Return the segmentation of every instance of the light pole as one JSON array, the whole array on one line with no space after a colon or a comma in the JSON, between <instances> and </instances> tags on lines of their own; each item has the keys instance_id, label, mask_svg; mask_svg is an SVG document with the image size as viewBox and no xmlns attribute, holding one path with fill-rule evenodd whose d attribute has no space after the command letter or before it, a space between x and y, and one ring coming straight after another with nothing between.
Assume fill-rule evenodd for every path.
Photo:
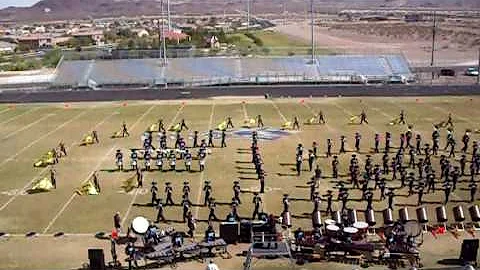
<instances>
[{"instance_id":1,"label":"light pole","mask_svg":"<svg viewBox=\"0 0 480 270\"><path fill-rule=\"evenodd\" d=\"M431 59L430 65L432 68L432 81L434 78L434 73L433 69L434 63L434 54L435 48L436 30L436 13L434 10L433 14L433 18L432 35L432 42Z\"/></svg>"},{"instance_id":2,"label":"light pole","mask_svg":"<svg viewBox=\"0 0 480 270\"><path fill-rule=\"evenodd\" d=\"M170 33L171 29L171 20L170 5L170 0L167 0L167 9L168 25L168 30Z\"/></svg>"},{"instance_id":3,"label":"light pole","mask_svg":"<svg viewBox=\"0 0 480 270\"><path fill-rule=\"evenodd\" d=\"M164 0L161 0L161 39L162 45L161 43L162 49L161 51L163 52L161 56L163 61L162 64L164 66L168 65L167 64L166 47L165 36L164 14Z\"/></svg>"},{"instance_id":4,"label":"light pole","mask_svg":"<svg viewBox=\"0 0 480 270\"><path fill-rule=\"evenodd\" d=\"M247 32L249 31L250 23L250 0L247 0Z\"/></svg>"},{"instance_id":5,"label":"light pole","mask_svg":"<svg viewBox=\"0 0 480 270\"><path fill-rule=\"evenodd\" d=\"M310 21L311 25L311 63L312 65L316 63L315 58L315 44L314 25L314 5L313 0L310 0L310 4L311 22Z\"/></svg>"}]
</instances>

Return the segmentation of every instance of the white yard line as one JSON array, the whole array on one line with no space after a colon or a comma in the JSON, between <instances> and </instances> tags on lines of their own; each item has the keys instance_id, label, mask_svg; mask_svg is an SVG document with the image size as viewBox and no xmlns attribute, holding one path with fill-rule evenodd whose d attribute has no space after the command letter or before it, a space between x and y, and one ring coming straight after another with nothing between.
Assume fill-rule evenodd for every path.
<instances>
[{"instance_id":1,"label":"white yard line","mask_svg":"<svg viewBox=\"0 0 480 270\"><path fill-rule=\"evenodd\" d=\"M4 140L5 140L23 131L28 129L33 126L48 118L53 116L55 114L47 114L37 120L26 125L21 128L10 133L6 136L1 139Z\"/></svg>"},{"instance_id":2,"label":"white yard line","mask_svg":"<svg viewBox=\"0 0 480 270\"><path fill-rule=\"evenodd\" d=\"M271 103L274 108L275 108L279 115L283 120L284 122L288 122L288 120L283 114L280 110L277 105L274 101L275 100L271 100Z\"/></svg>"},{"instance_id":3,"label":"white yard line","mask_svg":"<svg viewBox=\"0 0 480 270\"><path fill-rule=\"evenodd\" d=\"M244 120L249 120L248 113L247 114L246 104L244 103L242 103L242 108L244 116Z\"/></svg>"},{"instance_id":4,"label":"white yard line","mask_svg":"<svg viewBox=\"0 0 480 270\"><path fill-rule=\"evenodd\" d=\"M48 167L47 167L43 169L33 178L20 190L5 203L0 207L0 212L4 209L13 201L19 196L36 180L48 170ZM94 130L98 127L104 123L112 116L117 112L114 112L96 124L92 129ZM79 142L75 141L67 148L70 148L74 146L74 145L78 143Z\"/></svg>"},{"instance_id":5,"label":"white yard line","mask_svg":"<svg viewBox=\"0 0 480 270\"><path fill-rule=\"evenodd\" d=\"M196 203L199 204L201 203L201 194L203 189L204 175L205 170L200 173L200 179L199 186L196 199ZM210 117L209 122L208 130L210 130L213 124L214 111L215 107L216 104L214 102L212 105ZM198 215L199 213L200 207L196 207L194 216L197 220L198 219Z\"/></svg>"},{"instance_id":6,"label":"white yard line","mask_svg":"<svg viewBox=\"0 0 480 270\"><path fill-rule=\"evenodd\" d=\"M2 167L8 162L13 160L22 153L43 139L49 136L55 132L56 132L65 126L74 121L85 114L86 114L87 111L83 111L77 115L69 120L58 126L53 130L39 137L18 151L13 155L6 159L1 162L0 163L0 167Z\"/></svg>"},{"instance_id":7,"label":"white yard line","mask_svg":"<svg viewBox=\"0 0 480 270\"><path fill-rule=\"evenodd\" d=\"M124 215L123 216L121 223L122 228L124 224L129 215L138 195L138 190L140 189L136 189L131 201ZM167 126L167 128L173 125L180 114L183 110L185 106L183 103L180 108L177 111L175 115L171 121Z\"/></svg>"},{"instance_id":8,"label":"white yard line","mask_svg":"<svg viewBox=\"0 0 480 270\"><path fill-rule=\"evenodd\" d=\"M0 114L2 114L10 110L10 108L6 108L2 110L1 109Z\"/></svg>"},{"instance_id":9,"label":"white yard line","mask_svg":"<svg viewBox=\"0 0 480 270\"><path fill-rule=\"evenodd\" d=\"M54 217L43 231L43 233L46 233L66 209L73 200L77 195L77 194L78 193L74 192L67 202L63 205ZM96 165L95 169L91 171L88 175L88 177L83 180L82 183L88 181L93 173L98 170L103 163L105 159L109 157L110 156L112 151L113 151L118 147L118 143L117 143L112 146L112 147ZM152 105L144 114L141 115L131 127L132 131L134 129L136 125L138 125L143 118L152 111L155 106L156 105Z\"/></svg>"},{"instance_id":10,"label":"white yard line","mask_svg":"<svg viewBox=\"0 0 480 270\"><path fill-rule=\"evenodd\" d=\"M40 109L42 107L35 107L37 108L32 108L20 114L10 118L4 121L0 122L0 125L3 125L11 122L27 114L31 113Z\"/></svg>"}]
</instances>

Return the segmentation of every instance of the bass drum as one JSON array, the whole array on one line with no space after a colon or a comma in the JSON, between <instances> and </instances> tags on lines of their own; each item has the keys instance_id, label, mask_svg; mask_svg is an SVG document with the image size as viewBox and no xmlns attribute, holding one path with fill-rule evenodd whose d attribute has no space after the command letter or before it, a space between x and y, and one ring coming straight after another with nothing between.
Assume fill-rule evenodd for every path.
<instances>
[{"instance_id":1,"label":"bass drum","mask_svg":"<svg viewBox=\"0 0 480 270\"><path fill-rule=\"evenodd\" d=\"M138 217L137 217L132 221L131 228L134 233L142 235L146 233L150 224L146 218L140 216Z\"/></svg>"}]
</instances>

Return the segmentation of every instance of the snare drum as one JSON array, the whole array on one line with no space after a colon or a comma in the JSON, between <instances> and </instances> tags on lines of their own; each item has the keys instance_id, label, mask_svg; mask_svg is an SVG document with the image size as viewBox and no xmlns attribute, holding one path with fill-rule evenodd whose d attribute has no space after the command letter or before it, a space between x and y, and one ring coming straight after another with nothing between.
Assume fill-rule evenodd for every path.
<instances>
[{"instance_id":1,"label":"snare drum","mask_svg":"<svg viewBox=\"0 0 480 270\"><path fill-rule=\"evenodd\" d=\"M367 233L369 225L365 222L355 222L353 225L354 228L358 229L357 238L359 240L363 239Z\"/></svg>"},{"instance_id":2,"label":"snare drum","mask_svg":"<svg viewBox=\"0 0 480 270\"><path fill-rule=\"evenodd\" d=\"M324 221L326 226L330 225L334 225L337 223L332 219L327 219Z\"/></svg>"},{"instance_id":3,"label":"snare drum","mask_svg":"<svg viewBox=\"0 0 480 270\"><path fill-rule=\"evenodd\" d=\"M349 236L352 236L358 233L358 229L354 227L345 227L343 230L343 232Z\"/></svg>"},{"instance_id":4,"label":"snare drum","mask_svg":"<svg viewBox=\"0 0 480 270\"><path fill-rule=\"evenodd\" d=\"M337 235L340 230L341 229L337 226L333 224L331 224L326 226L327 235L331 237L336 237Z\"/></svg>"},{"instance_id":5,"label":"snare drum","mask_svg":"<svg viewBox=\"0 0 480 270\"><path fill-rule=\"evenodd\" d=\"M358 229L361 233L365 233L367 230L369 226L368 227L368 223L364 222L355 222L353 225L354 228Z\"/></svg>"}]
</instances>

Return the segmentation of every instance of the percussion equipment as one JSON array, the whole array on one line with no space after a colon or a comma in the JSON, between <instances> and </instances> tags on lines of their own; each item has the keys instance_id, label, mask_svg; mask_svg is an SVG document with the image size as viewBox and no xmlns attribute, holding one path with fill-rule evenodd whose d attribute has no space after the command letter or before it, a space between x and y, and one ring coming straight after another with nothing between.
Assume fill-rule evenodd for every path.
<instances>
[{"instance_id":1,"label":"percussion equipment","mask_svg":"<svg viewBox=\"0 0 480 270\"><path fill-rule=\"evenodd\" d=\"M353 227L345 227L343 230L344 233L351 235L356 235L354 234L358 233L359 230L357 228Z\"/></svg>"},{"instance_id":2,"label":"percussion equipment","mask_svg":"<svg viewBox=\"0 0 480 270\"><path fill-rule=\"evenodd\" d=\"M472 221L475 222L480 222L480 209L478 205L471 205L473 206L469 207L469 211L471 218Z\"/></svg>"},{"instance_id":3,"label":"percussion equipment","mask_svg":"<svg viewBox=\"0 0 480 270\"><path fill-rule=\"evenodd\" d=\"M445 206L440 206L436 208L436 212L437 222L442 223L444 223L448 221L447 214L446 215L446 210Z\"/></svg>"},{"instance_id":4,"label":"percussion equipment","mask_svg":"<svg viewBox=\"0 0 480 270\"><path fill-rule=\"evenodd\" d=\"M332 219L335 220L336 224L342 224L342 217L341 212L337 210L337 211L334 212L332 216Z\"/></svg>"},{"instance_id":5,"label":"percussion equipment","mask_svg":"<svg viewBox=\"0 0 480 270\"><path fill-rule=\"evenodd\" d=\"M455 221L459 222L463 222L465 219L464 210L463 212L463 207L459 205L460 206L456 206L453 208L453 212Z\"/></svg>"},{"instance_id":6,"label":"percussion equipment","mask_svg":"<svg viewBox=\"0 0 480 270\"><path fill-rule=\"evenodd\" d=\"M457 226L457 230L462 231L464 230L464 227L463 222L465 221L465 217L463 209L464 208L460 205L453 207L453 212L455 221L458 223Z\"/></svg>"},{"instance_id":7,"label":"percussion equipment","mask_svg":"<svg viewBox=\"0 0 480 270\"><path fill-rule=\"evenodd\" d=\"M354 209L349 209L348 212L348 219L351 224L356 223L357 221L357 211Z\"/></svg>"},{"instance_id":8,"label":"percussion equipment","mask_svg":"<svg viewBox=\"0 0 480 270\"><path fill-rule=\"evenodd\" d=\"M421 223L428 223L428 216L425 207L421 207L416 209L417 220Z\"/></svg>"},{"instance_id":9,"label":"percussion equipment","mask_svg":"<svg viewBox=\"0 0 480 270\"><path fill-rule=\"evenodd\" d=\"M313 227L321 227L322 225L321 215L320 211L317 211L312 214L312 223Z\"/></svg>"},{"instance_id":10,"label":"percussion equipment","mask_svg":"<svg viewBox=\"0 0 480 270\"><path fill-rule=\"evenodd\" d=\"M361 222L355 222L352 226L360 231L365 231L367 230L369 226L368 223L360 221Z\"/></svg>"},{"instance_id":11,"label":"percussion equipment","mask_svg":"<svg viewBox=\"0 0 480 270\"><path fill-rule=\"evenodd\" d=\"M383 211L383 217L384 225L389 225L393 224L394 220L393 217L393 213L391 209L389 208L388 208Z\"/></svg>"},{"instance_id":12,"label":"percussion equipment","mask_svg":"<svg viewBox=\"0 0 480 270\"><path fill-rule=\"evenodd\" d=\"M139 217L134 218L133 222L132 220L131 229L137 234L144 234L147 232L149 225L149 223L147 219L143 217L139 216Z\"/></svg>"},{"instance_id":13,"label":"percussion equipment","mask_svg":"<svg viewBox=\"0 0 480 270\"><path fill-rule=\"evenodd\" d=\"M325 222L326 225L335 225L336 224L335 220L331 219L326 219Z\"/></svg>"},{"instance_id":14,"label":"percussion equipment","mask_svg":"<svg viewBox=\"0 0 480 270\"><path fill-rule=\"evenodd\" d=\"M370 209L365 211L365 219L369 226L374 226L376 225L375 214L374 210L372 209Z\"/></svg>"},{"instance_id":15,"label":"percussion equipment","mask_svg":"<svg viewBox=\"0 0 480 270\"><path fill-rule=\"evenodd\" d=\"M408 208L406 207L399 209L399 217L401 222L404 223L410 220L408 210Z\"/></svg>"},{"instance_id":16,"label":"percussion equipment","mask_svg":"<svg viewBox=\"0 0 480 270\"><path fill-rule=\"evenodd\" d=\"M220 238L224 239L226 243L231 244L235 244L240 241L239 240L239 223L237 222L221 222L219 228ZM250 239L247 240L250 241Z\"/></svg>"},{"instance_id":17,"label":"percussion equipment","mask_svg":"<svg viewBox=\"0 0 480 270\"><path fill-rule=\"evenodd\" d=\"M358 234L359 238L364 238L365 234L367 234L369 225L365 222L360 222L355 222L352 226L358 230Z\"/></svg>"},{"instance_id":18,"label":"percussion equipment","mask_svg":"<svg viewBox=\"0 0 480 270\"><path fill-rule=\"evenodd\" d=\"M340 229L337 225L331 224L326 226L327 235L331 237L336 237L338 233L340 230Z\"/></svg>"}]
</instances>

